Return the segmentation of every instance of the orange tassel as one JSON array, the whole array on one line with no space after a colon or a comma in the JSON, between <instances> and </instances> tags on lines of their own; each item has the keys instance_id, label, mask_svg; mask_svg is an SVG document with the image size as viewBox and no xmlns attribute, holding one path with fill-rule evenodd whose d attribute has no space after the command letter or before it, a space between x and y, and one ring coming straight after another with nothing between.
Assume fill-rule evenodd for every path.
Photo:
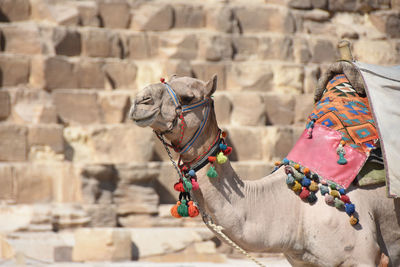
<instances>
[{"instance_id":1,"label":"orange tassel","mask_svg":"<svg viewBox=\"0 0 400 267\"><path fill-rule=\"evenodd\" d=\"M179 205L181 205L181 202L179 201L178 200L177 204L172 207L170 211L171 215L176 218L181 218L181 217L178 212L177 210Z\"/></svg>"},{"instance_id":2,"label":"orange tassel","mask_svg":"<svg viewBox=\"0 0 400 267\"><path fill-rule=\"evenodd\" d=\"M188 212L190 217L195 217L199 215L199 211L197 207L195 205L194 207L193 201L189 201L188 204L189 208L188 206Z\"/></svg>"}]
</instances>

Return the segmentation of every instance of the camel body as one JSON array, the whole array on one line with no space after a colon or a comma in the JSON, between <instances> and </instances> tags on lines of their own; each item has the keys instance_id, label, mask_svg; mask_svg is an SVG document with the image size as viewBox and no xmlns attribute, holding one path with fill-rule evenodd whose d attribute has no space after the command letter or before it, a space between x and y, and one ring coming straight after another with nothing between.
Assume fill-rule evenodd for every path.
<instances>
[{"instance_id":1,"label":"camel body","mask_svg":"<svg viewBox=\"0 0 400 267\"><path fill-rule=\"evenodd\" d=\"M255 181L247 181L240 179L228 162L216 166L218 178L210 178L206 176L206 167L197 172L200 189L193 192L200 207L212 217L215 223L224 227L223 232L244 249L253 252L282 252L293 266L375 266L379 263L382 252L390 257L390 266L400 266L400 199L387 199L384 185L349 189L347 194L356 206L360 223L355 226L350 225L348 217L345 213L327 205L320 195L316 203L312 205L301 200L285 183L286 175L283 168L265 177ZM161 133L173 144L177 144L180 137L180 123L177 119L176 107L165 89L165 84L159 83L147 86L137 96L131 108L130 117L141 127L148 126ZM169 83L180 99L191 103L211 97L216 89L216 77L207 82L187 77L172 77ZM202 133L190 149L182 157L182 161L189 162L206 151L218 133L218 126L212 105L209 118ZM187 143L198 128L204 116L204 108L198 108L185 115L186 131L182 144Z\"/></svg>"}]
</instances>

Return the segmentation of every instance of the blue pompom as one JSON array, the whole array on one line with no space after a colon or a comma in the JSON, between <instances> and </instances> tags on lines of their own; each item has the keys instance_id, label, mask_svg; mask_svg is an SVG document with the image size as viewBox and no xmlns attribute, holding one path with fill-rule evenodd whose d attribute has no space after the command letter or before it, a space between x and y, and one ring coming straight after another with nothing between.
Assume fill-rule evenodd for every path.
<instances>
[{"instance_id":1,"label":"blue pompom","mask_svg":"<svg viewBox=\"0 0 400 267\"><path fill-rule=\"evenodd\" d=\"M344 188L340 188L342 189L339 189L339 193L342 195L345 195L346 193L345 189Z\"/></svg>"},{"instance_id":2,"label":"blue pompom","mask_svg":"<svg viewBox=\"0 0 400 267\"><path fill-rule=\"evenodd\" d=\"M287 177L286 181L287 185L292 186L293 186L293 185L295 181L294 176L293 178L292 174L289 173L287 176Z\"/></svg>"},{"instance_id":3,"label":"blue pompom","mask_svg":"<svg viewBox=\"0 0 400 267\"><path fill-rule=\"evenodd\" d=\"M304 176L302 182L301 181L302 185L302 186L307 187L311 184L311 180L308 178Z\"/></svg>"},{"instance_id":4,"label":"blue pompom","mask_svg":"<svg viewBox=\"0 0 400 267\"><path fill-rule=\"evenodd\" d=\"M196 176L196 175L195 171L191 169L188 173L188 175L192 177Z\"/></svg>"},{"instance_id":5,"label":"blue pompom","mask_svg":"<svg viewBox=\"0 0 400 267\"><path fill-rule=\"evenodd\" d=\"M345 206L345 211L349 216L353 214L355 211L355 205L351 203L346 203Z\"/></svg>"},{"instance_id":6,"label":"blue pompom","mask_svg":"<svg viewBox=\"0 0 400 267\"><path fill-rule=\"evenodd\" d=\"M227 145L226 144L222 144L222 142L219 146L222 151L226 150L227 149Z\"/></svg>"},{"instance_id":7,"label":"blue pompom","mask_svg":"<svg viewBox=\"0 0 400 267\"><path fill-rule=\"evenodd\" d=\"M325 195L325 194L329 193L329 189L328 186L322 185L321 184L320 189L321 195Z\"/></svg>"},{"instance_id":8,"label":"blue pompom","mask_svg":"<svg viewBox=\"0 0 400 267\"><path fill-rule=\"evenodd\" d=\"M286 158L283 159L283 164L286 165L287 165L291 162Z\"/></svg>"}]
</instances>

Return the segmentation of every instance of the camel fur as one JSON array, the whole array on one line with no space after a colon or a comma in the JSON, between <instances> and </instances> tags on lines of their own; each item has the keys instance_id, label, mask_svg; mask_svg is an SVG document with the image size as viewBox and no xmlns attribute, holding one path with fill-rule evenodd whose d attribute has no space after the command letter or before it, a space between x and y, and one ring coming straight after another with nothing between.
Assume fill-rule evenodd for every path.
<instances>
[{"instance_id":1,"label":"camel fur","mask_svg":"<svg viewBox=\"0 0 400 267\"><path fill-rule=\"evenodd\" d=\"M345 213L326 205L321 196L314 205L304 202L288 188L285 182L286 175L283 166L272 174L255 181L242 180L236 173L229 162L215 166L219 177L211 179L206 176L206 167L197 172L200 189L193 192L201 208L211 215L214 221L224 228L224 233L246 250L254 252L282 252L293 266L377 266L380 262L382 253L390 257L389 266L400 266L400 199L392 199L386 198L384 185L359 188L349 187L348 195L357 208L360 223L356 227L351 226ZM159 132L163 132L165 137L174 144L178 143L180 125L173 102L162 83L148 85L137 94L130 111L130 117L140 127L150 127ZM194 103L212 95L217 87L216 75L208 83L194 78L173 76L168 83L173 88L183 104ZM181 156L184 161L189 162L208 149L218 132L218 126L213 107L212 108L205 129L189 151ZM198 127L204 115L205 107L201 107L185 115L186 127L185 137L182 144L187 143Z\"/></svg>"}]
</instances>

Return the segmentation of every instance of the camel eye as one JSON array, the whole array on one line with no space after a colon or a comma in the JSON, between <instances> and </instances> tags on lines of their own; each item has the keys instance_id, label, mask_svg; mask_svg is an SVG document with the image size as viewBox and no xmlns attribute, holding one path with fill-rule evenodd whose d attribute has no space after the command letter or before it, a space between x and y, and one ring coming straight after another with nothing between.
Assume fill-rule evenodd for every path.
<instances>
[{"instance_id":1,"label":"camel eye","mask_svg":"<svg viewBox=\"0 0 400 267\"><path fill-rule=\"evenodd\" d=\"M194 98L194 96L181 96L181 100L182 104L186 105L191 103Z\"/></svg>"}]
</instances>

